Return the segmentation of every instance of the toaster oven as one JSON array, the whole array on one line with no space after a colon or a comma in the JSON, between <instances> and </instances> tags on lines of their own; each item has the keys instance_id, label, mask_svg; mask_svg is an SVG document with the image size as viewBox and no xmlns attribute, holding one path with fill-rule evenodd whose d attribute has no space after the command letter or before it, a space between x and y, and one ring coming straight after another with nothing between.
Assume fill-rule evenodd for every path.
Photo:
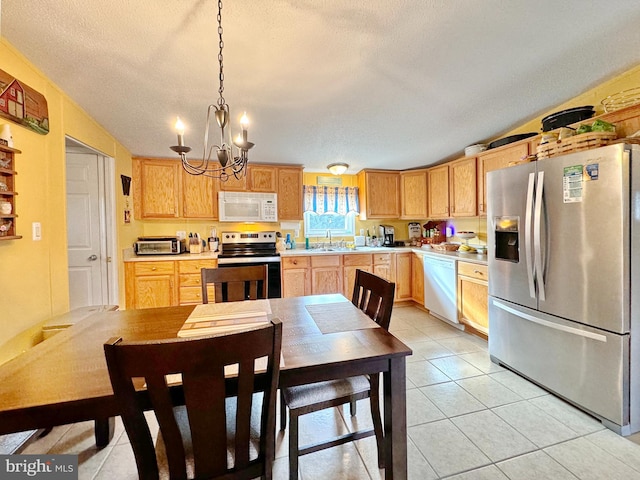
<instances>
[{"instance_id":1,"label":"toaster oven","mask_svg":"<svg viewBox=\"0 0 640 480\"><path fill-rule=\"evenodd\" d=\"M176 255L186 251L186 244L185 240L181 240L176 237L140 237L133 245L134 252L138 255Z\"/></svg>"}]
</instances>

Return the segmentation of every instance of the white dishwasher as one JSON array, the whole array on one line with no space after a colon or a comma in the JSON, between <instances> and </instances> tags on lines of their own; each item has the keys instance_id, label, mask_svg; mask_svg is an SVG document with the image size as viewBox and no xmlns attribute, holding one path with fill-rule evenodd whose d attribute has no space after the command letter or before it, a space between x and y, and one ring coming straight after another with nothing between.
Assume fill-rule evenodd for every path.
<instances>
[{"instance_id":1,"label":"white dishwasher","mask_svg":"<svg viewBox=\"0 0 640 480\"><path fill-rule=\"evenodd\" d=\"M434 315L454 323L458 323L457 308L457 267L456 260L444 257L441 258L430 255L424 255L424 306Z\"/></svg>"}]
</instances>

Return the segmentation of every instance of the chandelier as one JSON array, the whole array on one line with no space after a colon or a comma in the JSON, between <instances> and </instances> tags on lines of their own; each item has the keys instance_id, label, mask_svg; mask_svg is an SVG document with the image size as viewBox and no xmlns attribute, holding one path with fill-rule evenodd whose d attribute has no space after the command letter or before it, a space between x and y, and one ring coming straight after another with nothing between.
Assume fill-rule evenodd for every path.
<instances>
[{"instance_id":1,"label":"chandelier","mask_svg":"<svg viewBox=\"0 0 640 480\"><path fill-rule=\"evenodd\" d=\"M219 44L218 62L219 66L219 84L217 105L212 104L208 106L204 137L204 147L202 160L188 160L186 155L192 149L184 144L184 125L178 116L175 126L178 139L178 145L169 147L175 152L179 154L184 170L188 173L194 175L201 175L218 178L222 181L226 181L232 176L238 179L246 175L248 159L248 151L255 145L247 140L248 119L245 112L240 120L241 132L233 141L230 129L227 129L230 115L230 109L223 96L224 88L223 53L224 42L222 37L223 33L221 11L223 2L219 0L217 17ZM220 129L220 145L209 145L208 137L212 112ZM214 149L216 154L212 160ZM235 155L233 145L237 150Z\"/></svg>"}]
</instances>

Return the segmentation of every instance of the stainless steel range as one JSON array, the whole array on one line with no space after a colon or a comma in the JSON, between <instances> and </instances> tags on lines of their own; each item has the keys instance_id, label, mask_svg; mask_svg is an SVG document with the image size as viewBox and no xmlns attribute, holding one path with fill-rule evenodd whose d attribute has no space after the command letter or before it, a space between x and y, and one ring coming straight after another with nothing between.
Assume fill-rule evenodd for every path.
<instances>
[{"instance_id":1,"label":"stainless steel range","mask_svg":"<svg viewBox=\"0 0 640 480\"><path fill-rule=\"evenodd\" d=\"M268 265L268 298L281 298L281 278L280 267L281 259L276 249L277 232L271 231L263 232L221 232L221 252L218 256L218 264L219 268L235 266Z\"/></svg>"}]
</instances>

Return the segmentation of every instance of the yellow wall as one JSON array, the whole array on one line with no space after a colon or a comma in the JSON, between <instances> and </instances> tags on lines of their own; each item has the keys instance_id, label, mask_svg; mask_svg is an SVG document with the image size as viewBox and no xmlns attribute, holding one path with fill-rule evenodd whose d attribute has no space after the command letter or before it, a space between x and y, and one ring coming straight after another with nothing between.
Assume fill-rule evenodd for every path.
<instances>
[{"instance_id":1,"label":"yellow wall","mask_svg":"<svg viewBox=\"0 0 640 480\"><path fill-rule=\"evenodd\" d=\"M0 364L41 340L40 325L53 316L68 311L68 280L67 267L65 159L65 134L70 136L115 159L116 186L120 186L120 174L131 175L131 154L11 45L4 38L0 38L0 68L44 95L48 103L50 132L45 136L1 118L0 123L10 123L15 147L23 152L16 156L16 212L19 217L16 222L18 233L24 238L17 240L0 241ZM131 233L143 227L135 223L125 226L119 217L117 224L118 252L130 241ZM42 241L31 240L31 222L40 222L42 226ZM123 212L124 198L117 187L117 212ZM120 271L120 297L124 302L123 275Z\"/></svg>"}]
</instances>

